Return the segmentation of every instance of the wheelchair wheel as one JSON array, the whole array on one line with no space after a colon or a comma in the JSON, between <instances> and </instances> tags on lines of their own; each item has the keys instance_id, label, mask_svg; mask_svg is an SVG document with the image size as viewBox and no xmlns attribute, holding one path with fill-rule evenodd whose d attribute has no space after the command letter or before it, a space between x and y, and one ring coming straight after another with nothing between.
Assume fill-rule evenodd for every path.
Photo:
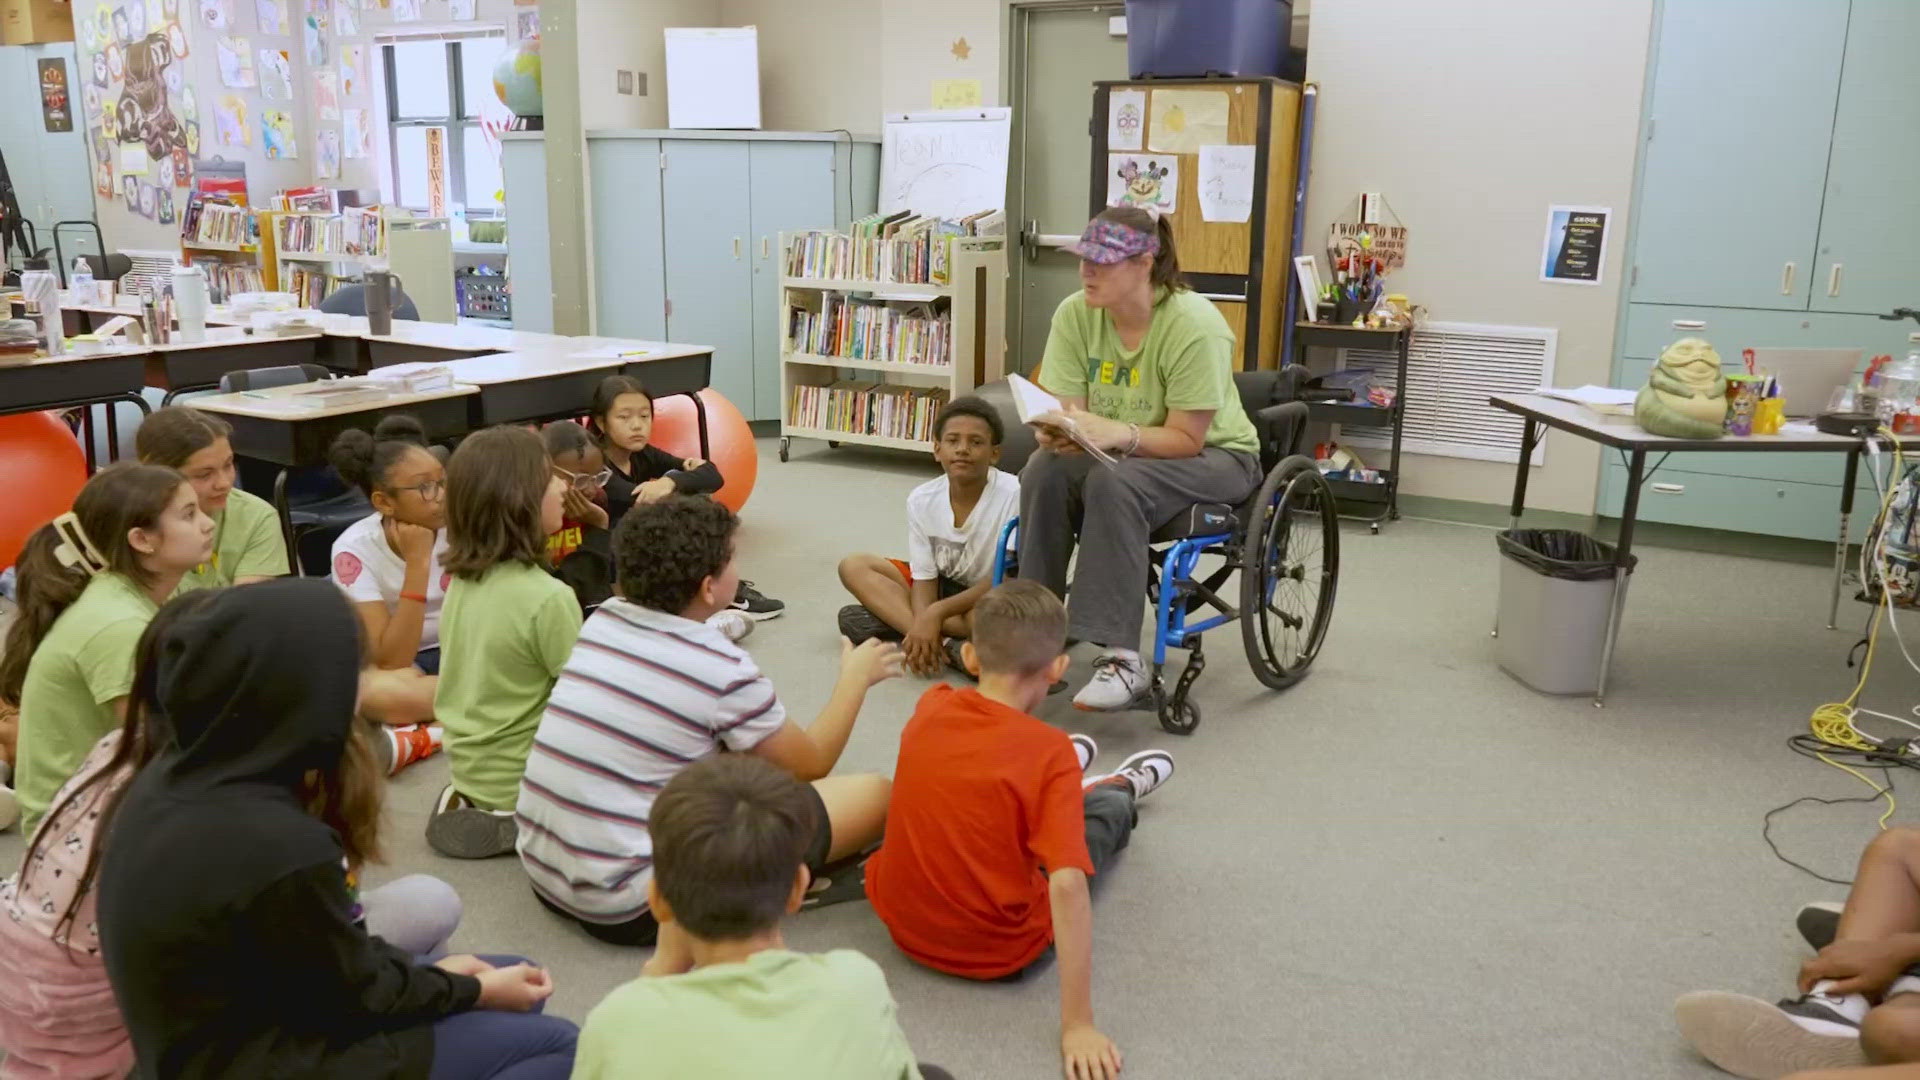
<instances>
[{"instance_id":1,"label":"wheelchair wheel","mask_svg":"<svg viewBox=\"0 0 1920 1080\"><path fill-rule=\"evenodd\" d=\"M1266 478L1244 537L1241 561L1241 625L1247 657L1261 683L1282 690L1301 680L1314 659L1330 622L1338 576L1339 532L1337 509L1330 487L1307 458L1294 458L1281 462Z\"/></svg>"}]
</instances>

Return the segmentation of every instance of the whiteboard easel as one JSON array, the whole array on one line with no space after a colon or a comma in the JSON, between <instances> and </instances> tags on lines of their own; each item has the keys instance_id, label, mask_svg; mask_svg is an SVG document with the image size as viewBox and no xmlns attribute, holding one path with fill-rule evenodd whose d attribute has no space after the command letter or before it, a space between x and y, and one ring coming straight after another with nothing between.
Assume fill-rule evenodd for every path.
<instances>
[{"instance_id":1,"label":"whiteboard easel","mask_svg":"<svg viewBox=\"0 0 1920 1080\"><path fill-rule=\"evenodd\" d=\"M889 114L884 119L879 207L883 213L907 212L955 220L978 211L1005 209L1011 117L1010 106Z\"/></svg>"}]
</instances>

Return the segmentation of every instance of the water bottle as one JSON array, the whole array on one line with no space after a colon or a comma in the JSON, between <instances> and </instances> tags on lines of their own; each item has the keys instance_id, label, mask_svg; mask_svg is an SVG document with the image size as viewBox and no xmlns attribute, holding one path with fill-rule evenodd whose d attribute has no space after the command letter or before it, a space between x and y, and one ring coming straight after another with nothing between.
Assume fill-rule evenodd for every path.
<instances>
[{"instance_id":1,"label":"water bottle","mask_svg":"<svg viewBox=\"0 0 1920 1080\"><path fill-rule=\"evenodd\" d=\"M1896 434L1920 433L1920 376L1920 331L1909 335L1911 351L1904 360L1887 365L1880 373L1880 389L1884 399L1891 402L1894 415L1892 426Z\"/></svg>"},{"instance_id":2,"label":"water bottle","mask_svg":"<svg viewBox=\"0 0 1920 1080\"><path fill-rule=\"evenodd\" d=\"M84 256L76 256L69 279L69 291L73 305L94 304L98 296L90 264Z\"/></svg>"}]
</instances>

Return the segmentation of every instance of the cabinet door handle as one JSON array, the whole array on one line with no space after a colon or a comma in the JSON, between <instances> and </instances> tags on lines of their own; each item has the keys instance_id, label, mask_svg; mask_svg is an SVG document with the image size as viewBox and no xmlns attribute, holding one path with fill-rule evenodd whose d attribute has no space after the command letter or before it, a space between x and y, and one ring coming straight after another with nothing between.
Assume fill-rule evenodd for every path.
<instances>
[{"instance_id":1,"label":"cabinet door handle","mask_svg":"<svg viewBox=\"0 0 1920 1080\"><path fill-rule=\"evenodd\" d=\"M741 259L742 247L742 238L737 236L732 239L732 247L733 257L737 260Z\"/></svg>"},{"instance_id":2,"label":"cabinet door handle","mask_svg":"<svg viewBox=\"0 0 1920 1080\"><path fill-rule=\"evenodd\" d=\"M1651 491L1657 494L1672 495L1684 494L1685 485L1672 483L1657 482L1649 485Z\"/></svg>"},{"instance_id":3,"label":"cabinet door handle","mask_svg":"<svg viewBox=\"0 0 1920 1080\"><path fill-rule=\"evenodd\" d=\"M1780 291L1782 295L1792 295L1796 267L1794 262L1789 261L1784 264Z\"/></svg>"},{"instance_id":4,"label":"cabinet door handle","mask_svg":"<svg viewBox=\"0 0 1920 1080\"><path fill-rule=\"evenodd\" d=\"M770 257L770 238L763 235L761 247L761 258L766 259Z\"/></svg>"},{"instance_id":5,"label":"cabinet door handle","mask_svg":"<svg viewBox=\"0 0 1920 1080\"><path fill-rule=\"evenodd\" d=\"M1842 264L1837 262L1831 265L1828 289L1828 297L1838 297L1840 293L1842 276Z\"/></svg>"}]
</instances>

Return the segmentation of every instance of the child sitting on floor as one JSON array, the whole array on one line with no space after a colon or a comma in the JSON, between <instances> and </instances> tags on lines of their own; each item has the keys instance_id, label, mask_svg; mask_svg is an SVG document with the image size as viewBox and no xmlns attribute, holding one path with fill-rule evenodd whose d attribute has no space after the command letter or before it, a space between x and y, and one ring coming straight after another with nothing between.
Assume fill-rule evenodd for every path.
<instances>
[{"instance_id":1,"label":"child sitting on floor","mask_svg":"<svg viewBox=\"0 0 1920 1080\"><path fill-rule=\"evenodd\" d=\"M588 427L603 452L609 475L606 486L610 520L616 527L630 509L675 494L710 495L723 487L723 478L714 463L693 458L681 459L650 443L654 418L653 401L638 379L617 375L604 378L595 393ZM757 622L782 615L786 604L760 594L751 581L741 580L732 608Z\"/></svg>"},{"instance_id":2,"label":"child sitting on floor","mask_svg":"<svg viewBox=\"0 0 1920 1080\"><path fill-rule=\"evenodd\" d=\"M477 432L462 443L447 465L447 567L454 579L448 589L441 620L442 665L434 710L444 729L452 780L438 798L427 826L427 841L438 853L460 858L487 858L512 852L516 835L513 810L537 726L553 683L574 647L581 625L581 610L571 590L547 571L546 541L562 522L564 481L553 474L540 436L526 429L504 426Z\"/></svg>"},{"instance_id":3,"label":"child sitting on floor","mask_svg":"<svg viewBox=\"0 0 1920 1080\"><path fill-rule=\"evenodd\" d=\"M813 954L788 950L779 929L782 918L798 909L811 881L805 862L819 827L816 798L786 773L749 755L717 754L685 767L667 783L651 807L655 870L646 889L660 924L660 946L638 979L614 990L590 1015L581 1035L573 1080L613 1080L636 1076L727 1078L831 1077L837 1080L903 1080L919 1076L883 974L874 961L850 949Z\"/></svg>"},{"instance_id":4,"label":"child sitting on floor","mask_svg":"<svg viewBox=\"0 0 1920 1080\"><path fill-rule=\"evenodd\" d=\"M831 698L812 725L804 730L788 719L770 681L715 622L741 616L727 609L735 588L734 539L738 521L726 507L707 499L674 496L635 508L615 532L619 591L587 620L546 704L519 794L520 856L538 898L603 942L652 946L658 929L647 893L654 847L648 824L657 793L681 768L723 749L762 757L803 781L821 820L804 854L814 870L867 849L880 836L889 786L881 775L831 777L869 687L897 673L898 649L879 642L843 647L840 675Z\"/></svg>"},{"instance_id":5,"label":"child sitting on floor","mask_svg":"<svg viewBox=\"0 0 1920 1080\"><path fill-rule=\"evenodd\" d=\"M970 635L971 611L990 586L997 546L1007 522L1018 514L1020 486L1016 476L996 468L1004 435L1003 421L991 404L966 396L947 405L936 419L934 457L944 474L915 488L907 498L907 561L871 554L849 555L839 565L840 580L859 602L840 609L840 632L857 643L871 637L903 641L907 665L920 674L933 674L944 662L960 671L959 642Z\"/></svg>"},{"instance_id":6,"label":"child sitting on floor","mask_svg":"<svg viewBox=\"0 0 1920 1080\"><path fill-rule=\"evenodd\" d=\"M332 578L354 604L378 666L393 670L412 666L436 675L440 666L439 629L441 610L449 578L442 565L447 550L444 459L428 446L424 427L413 417L399 414L383 417L370 434L353 428L338 435L328 455L339 476L365 493L375 512L347 527L334 542L331 554Z\"/></svg>"},{"instance_id":7,"label":"child sitting on floor","mask_svg":"<svg viewBox=\"0 0 1920 1080\"><path fill-rule=\"evenodd\" d=\"M1127 844L1136 820L1135 804L1171 778L1174 762L1164 751L1148 750L1129 756L1115 773L1082 780L1098 749L1089 736L1069 736L1029 715L1068 666L1064 648L1067 613L1061 601L1037 581L1011 580L987 592L973 612L973 636L963 647L964 658L981 682L978 689L938 685L927 691L902 733L885 838L866 866L867 895L897 945L913 959L937 970L972 979L997 980L1023 972L1057 949L1060 972L1061 1044L1067 1076L1105 1079L1120 1071L1121 1053L1094 1025L1091 1001L1091 914L1087 876L1104 871Z\"/></svg>"},{"instance_id":8,"label":"child sitting on floor","mask_svg":"<svg viewBox=\"0 0 1920 1080\"><path fill-rule=\"evenodd\" d=\"M214 549L209 559L184 575L178 589L214 588L248 583L289 574L289 558L278 515L271 503L236 486L236 458L230 442L231 427L222 419L189 407L167 406L144 418L135 435L135 450L140 462L178 470L194 488L202 511L215 521Z\"/></svg>"}]
</instances>

